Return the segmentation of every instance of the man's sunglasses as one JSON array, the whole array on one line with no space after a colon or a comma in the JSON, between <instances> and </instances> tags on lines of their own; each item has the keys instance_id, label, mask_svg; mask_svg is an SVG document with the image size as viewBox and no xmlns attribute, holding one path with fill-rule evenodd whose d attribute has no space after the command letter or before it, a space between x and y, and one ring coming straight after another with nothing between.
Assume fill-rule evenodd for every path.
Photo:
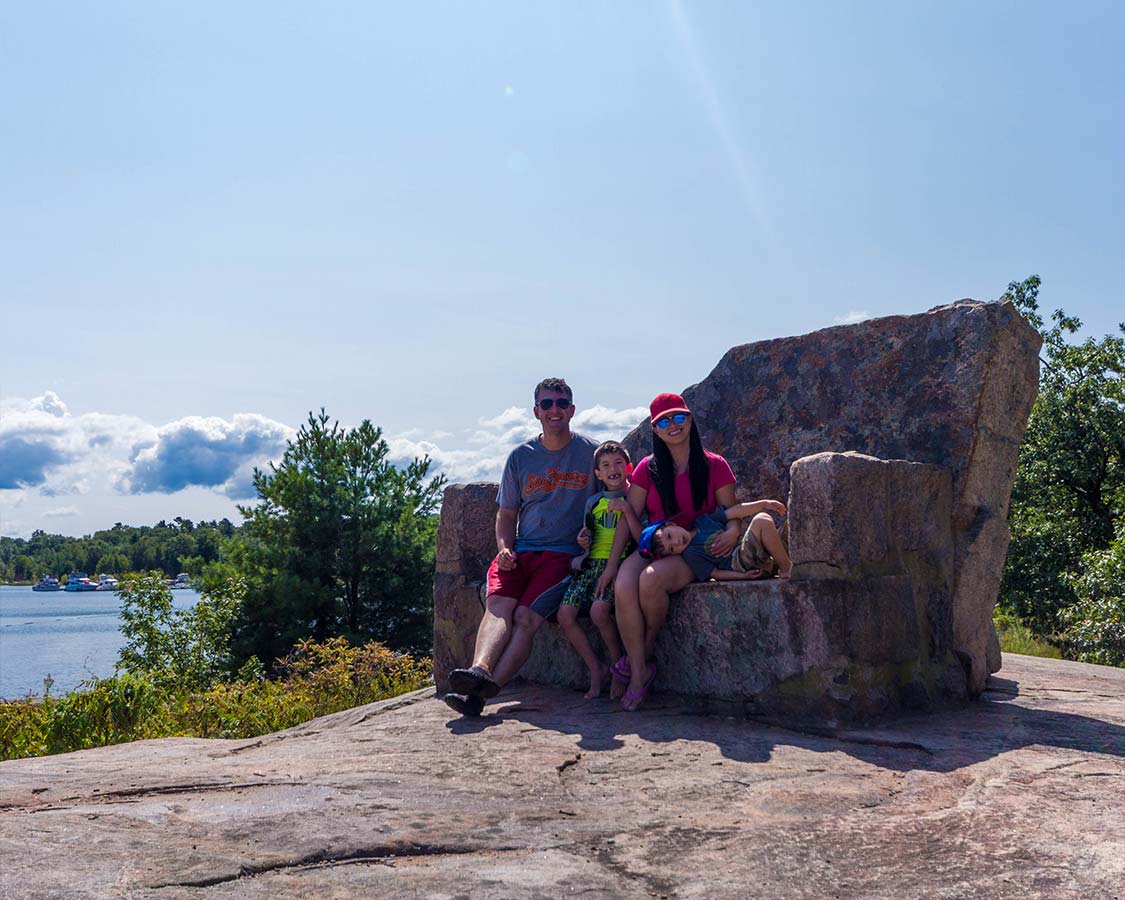
<instances>
[{"instance_id":1,"label":"man's sunglasses","mask_svg":"<svg viewBox=\"0 0 1125 900\"><path fill-rule=\"evenodd\" d=\"M654 422L655 427L660 430L665 430L669 428L671 424L681 425L685 423L689 414L685 412L678 412L669 416L665 416L659 419Z\"/></svg>"},{"instance_id":2,"label":"man's sunglasses","mask_svg":"<svg viewBox=\"0 0 1125 900\"><path fill-rule=\"evenodd\" d=\"M545 398L537 401L537 406L544 410L550 410L556 406L560 411L568 409L572 404L571 400L564 398L555 399L551 398Z\"/></svg>"}]
</instances>

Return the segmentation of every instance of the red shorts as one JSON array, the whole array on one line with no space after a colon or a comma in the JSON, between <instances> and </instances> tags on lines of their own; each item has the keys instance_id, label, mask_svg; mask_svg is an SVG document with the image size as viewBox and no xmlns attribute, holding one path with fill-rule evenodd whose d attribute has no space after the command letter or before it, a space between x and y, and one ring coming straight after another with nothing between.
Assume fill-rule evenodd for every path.
<instances>
[{"instance_id":1,"label":"red shorts","mask_svg":"<svg viewBox=\"0 0 1125 900\"><path fill-rule=\"evenodd\" d=\"M531 606L542 596L545 601L557 594L553 604L556 608L563 592L555 590L570 574L571 554L555 551L525 551L517 554L516 568L506 571L499 570L496 558L492 561L487 574L487 595L499 595L517 600L519 606ZM540 613L545 616L553 612L553 608Z\"/></svg>"}]
</instances>

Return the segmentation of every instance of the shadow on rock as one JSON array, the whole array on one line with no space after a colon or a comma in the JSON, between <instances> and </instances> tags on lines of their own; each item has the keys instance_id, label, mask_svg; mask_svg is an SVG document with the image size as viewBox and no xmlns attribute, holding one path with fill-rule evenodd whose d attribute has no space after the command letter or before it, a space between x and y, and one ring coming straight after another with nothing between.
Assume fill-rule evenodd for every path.
<instances>
[{"instance_id":1,"label":"shadow on rock","mask_svg":"<svg viewBox=\"0 0 1125 900\"><path fill-rule=\"evenodd\" d=\"M776 746L798 747L814 752L842 752L872 765L889 770L951 772L1032 744L1125 757L1125 727L1104 719L1031 707L1018 682L993 676L980 700L962 708L933 715L904 718L872 727L822 728L702 715L673 696L654 695L640 712L628 713L607 697L585 702L576 691L517 683L494 700L480 719L453 719L448 726L453 733L475 733L510 720L577 737L577 747L588 752L609 752L623 747L631 735L654 744L685 740L713 743L724 757L741 762L769 762Z\"/></svg>"}]
</instances>

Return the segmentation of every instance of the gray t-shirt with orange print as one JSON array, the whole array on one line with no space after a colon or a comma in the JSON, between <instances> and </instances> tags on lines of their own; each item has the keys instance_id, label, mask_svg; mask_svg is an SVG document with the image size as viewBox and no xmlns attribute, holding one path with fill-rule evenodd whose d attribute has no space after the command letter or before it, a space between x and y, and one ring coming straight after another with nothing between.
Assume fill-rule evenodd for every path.
<instances>
[{"instance_id":1,"label":"gray t-shirt with orange print","mask_svg":"<svg viewBox=\"0 0 1125 900\"><path fill-rule=\"evenodd\" d=\"M500 508L518 511L515 552L551 550L575 555L582 552L575 538L582 526L586 501L597 490L593 454L599 443L583 435L572 433L570 441L559 451L548 451L537 437L515 448L506 461L497 497Z\"/></svg>"}]
</instances>

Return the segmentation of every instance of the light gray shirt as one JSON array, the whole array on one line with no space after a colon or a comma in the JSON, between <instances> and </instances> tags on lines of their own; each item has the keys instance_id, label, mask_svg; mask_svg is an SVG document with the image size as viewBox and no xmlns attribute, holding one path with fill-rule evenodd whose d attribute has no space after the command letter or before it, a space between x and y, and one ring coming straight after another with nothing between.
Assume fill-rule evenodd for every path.
<instances>
[{"instance_id":1,"label":"light gray shirt","mask_svg":"<svg viewBox=\"0 0 1125 900\"><path fill-rule=\"evenodd\" d=\"M582 551L575 538L583 523L585 503L598 486L594 473L593 454L598 442L573 432L570 441L559 451L548 451L537 437L515 448L507 458L497 497L500 508L518 511L515 552L552 550L574 555Z\"/></svg>"}]
</instances>

